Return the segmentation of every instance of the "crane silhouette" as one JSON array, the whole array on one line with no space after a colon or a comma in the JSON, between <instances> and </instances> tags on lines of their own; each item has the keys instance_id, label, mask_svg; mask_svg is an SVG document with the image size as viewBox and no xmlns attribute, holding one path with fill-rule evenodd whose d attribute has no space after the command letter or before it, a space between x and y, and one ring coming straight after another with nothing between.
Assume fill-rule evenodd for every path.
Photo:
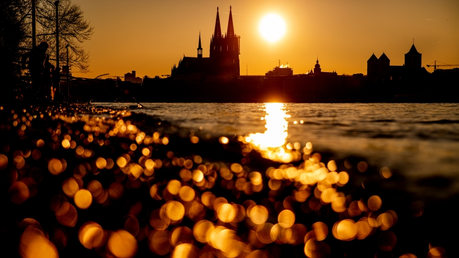
<instances>
[{"instance_id":1,"label":"crane silhouette","mask_svg":"<svg viewBox=\"0 0 459 258\"><path fill-rule=\"evenodd\" d=\"M437 67L444 66L459 66L459 64L437 64L437 61L435 60L433 65L427 64L426 66L428 67L432 67L433 66L435 71L436 69L437 71Z\"/></svg>"}]
</instances>

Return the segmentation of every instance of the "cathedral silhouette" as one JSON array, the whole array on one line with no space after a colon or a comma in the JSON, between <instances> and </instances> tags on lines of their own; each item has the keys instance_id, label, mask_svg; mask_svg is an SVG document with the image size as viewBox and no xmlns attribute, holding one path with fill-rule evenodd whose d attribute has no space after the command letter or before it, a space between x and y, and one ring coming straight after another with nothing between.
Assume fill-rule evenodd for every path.
<instances>
[{"instance_id":1,"label":"cathedral silhouette","mask_svg":"<svg viewBox=\"0 0 459 258\"><path fill-rule=\"evenodd\" d=\"M218 6L217 11L216 20L214 33L210 42L210 57L203 57L203 54L201 40L201 32L199 36L197 52L197 57L190 57L184 56L179 62L178 66L174 65L171 71L171 77L198 75L211 75L230 78L239 76L240 74L239 56L240 52L240 36L235 34L234 29L231 6L230 9L227 32L224 36L221 29Z\"/></svg>"}]
</instances>

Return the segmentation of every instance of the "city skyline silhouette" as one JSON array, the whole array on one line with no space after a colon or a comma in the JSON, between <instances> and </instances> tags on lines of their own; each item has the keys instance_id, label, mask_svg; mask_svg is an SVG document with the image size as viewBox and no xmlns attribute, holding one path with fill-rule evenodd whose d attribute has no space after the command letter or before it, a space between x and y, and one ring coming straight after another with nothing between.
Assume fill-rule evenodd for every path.
<instances>
[{"instance_id":1,"label":"city skyline silhouette","mask_svg":"<svg viewBox=\"0 0 459 258\"><path fill-rule=\"evenodd\" d=\"M366 73L366 62L373 52L379 56L384 52L391 60L391 64L403 65L403 55L414 40L416 46L423 55L423 67L436 61L451 64L459 63L459 37L454 31L459 25L459 18L455 11L459 8L459 3L452 1L433 2L417 1L374 3L355 1L348 3L307 3L303 1L295 1L287 3L252 1L248 3L240 1L203 1L196 3L181 2L175 3L150 3L143 1L136 1L132 3L112 3L108 6L102 3L80 0L76 2L85 13L85 17L95 29L94 37L83 45L91 54L90 72L85 74L72 71L75 76L93 77L105 73L121 76L128 71L135 70L140 77L170 74L171 68L183 56L195 56L197 38L201 31L203 55L207 56L214 27L216 6L220 7L222 18L229 15L229 6L232 6L235 32L241 36L240 75L263 75L277 65L279 59L284 64L288 62L293 68L296 74L306 73L313 69L317 57L328 70L343 74ZM276 13L284 19L287 25L287 33L277 42L271 43L263 39L258 30L258 25L263 16L269 13ZM228 24L225 18L221 25L225 30Z\"/></svg>"}]
</instances>

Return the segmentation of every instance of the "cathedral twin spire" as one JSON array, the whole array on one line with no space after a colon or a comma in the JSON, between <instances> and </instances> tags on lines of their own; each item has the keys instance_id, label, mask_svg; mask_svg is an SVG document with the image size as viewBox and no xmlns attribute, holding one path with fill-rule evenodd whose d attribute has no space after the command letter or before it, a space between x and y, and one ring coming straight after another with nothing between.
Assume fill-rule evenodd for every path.
<instances>
[{"instance_id":1,"label":"cathedral twin spire","mask_svg":"<svg viewBox=\"0 0 459 258\"><path fill-rule=\"evenodd\" d=\"M234 31L234 29L232 17L232 12L231 7L230 5L230 9L229 18L227 32L227 37L233 37L235 36Z\"/></svg>"},{"instance_id":2,"label":"cathedral twin spire","mask_svg":"<svg viewBox=\"0 0 459 258\"><path fill-rule=\"evenodd\" d=\"M222 40L229 39L233 40L238 39L234 31L234 27L232 15L232 8L230 5L229 19L228 21L227 34L223 36L221 31L221 27L219 13L219 9L217 6L217 10L216 19L214 33L211 40L211 50L213 47L215 51L218 46L218 48L222 48L223 47L221 39ZM199 32L199 38L197 52L198 50L198 57L202 58L201 32L200 34ZM218 42L220 43L215 43ZM233 48L234 50L234 45Z\"/></svg>"},{"instance_id":3,"label":"cathedral twin spire","mask_svg":"<svg viewBox=\"0 0 459 258\"><path fill-rule=\"evenodd\" d=\"M219 14L219 9L217 6L217 12L215 28L214 34L214 38L221 38L222 34L221 36L221 30Z\"/></svg>"},{"instance_id":4,"label":"cathedral twin spire","mask_svg":"<svg viewBox=\"0 0 459 258\"><path fill-rule=\"evenodd\" d=\"M217 12L214 33L212 36L210 43L209 60L209 74L228 76L239 76L239 50L240 38L235 34L231 6L230 8L227 33L223 35L220 20L219 9L217 6ZM201 38L199 36L198 51L198 59L205 60L202 56Z\"/></svg>"},{"instance_id":5,"label":"cathedral twin spire","mask_svg":"<svg viewBox=\"0 0 459 258\"><path fill-rule=\"evenodd\" d=\"M209 51L209 57L203 57L202 41L201 36L201 32L199 32L197 51L197 58L189 57L185 57L179 62L179 66L172 69L172 74L177 74L186 75L195 73L226 77L230 78L239 76L240 72L239 55L240 37L234 33L234 27L231 6L230 8L227 33L222 35L219 12L219 8L217 6L217 12L214 33L211 37Z\"/></svg>"},{"instance_id":6,"label":"cathedral twin spire","mask_svg":"<svg viewBox=\"0 0 459 258\"><path fill-rule=\"evenodd\" d=\"M232 9L230 5L230 9L229 18L227 32L226 36L229 37L233 37L235 36L234 31L234 27L232 17ZM219 9L217 6L217 12L215 28L214 34L214 38L220 38L222 37L220 21L219 14Z\"/></svg>"}]
</instances>

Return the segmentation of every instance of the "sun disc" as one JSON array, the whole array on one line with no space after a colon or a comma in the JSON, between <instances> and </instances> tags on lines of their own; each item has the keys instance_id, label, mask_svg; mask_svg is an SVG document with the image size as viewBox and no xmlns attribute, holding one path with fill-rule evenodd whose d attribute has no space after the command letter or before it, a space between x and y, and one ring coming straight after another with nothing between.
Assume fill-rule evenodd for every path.
<instances>
[{"instance_id":1,"label":"sun disc","mask_svg":"<svg viewBox=\"0 0 459 258\"><path fill-rule=\"evenodd\" d=\"M286 31L286 25L284 21L279 15L273 14L269 14L265 16L264 16L260 22L259 27L259 31L263 38L264 38L270 42L274 42L277 41L282 38Z\"/></svg>"}]
</instances>

